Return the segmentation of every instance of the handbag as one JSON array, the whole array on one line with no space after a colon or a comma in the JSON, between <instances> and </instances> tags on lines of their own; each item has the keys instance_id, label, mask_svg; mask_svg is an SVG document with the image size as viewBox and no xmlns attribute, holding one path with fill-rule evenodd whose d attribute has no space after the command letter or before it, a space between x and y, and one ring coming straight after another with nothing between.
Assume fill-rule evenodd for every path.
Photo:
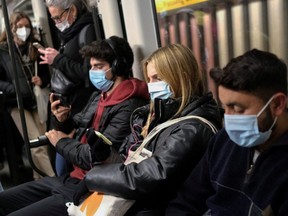
<instances>
[{"instance_id":1,"label":"handbag","mask_svg":"<svg viewBox=\"0 0 288 216\"><path fill-rule=\"evenodd\" d=\"M63 95L68 95L72 93L76 90L77 85L66 77L60 70L56 69L55 68L51 77L51 89L55 92L59 93Z\"/></svg>"},{"instance_id":2,"label":"handbag","mask_svg":"<svg viewBox=\"0 0 288 216\"><path fill-rule=\"evenodd\" d=\"M105 194L98 192L94 192L86 198L79 206L76 206L71 202L66 203L68 215L73 216L123 216L128 210L135 202L135 200L128 200L123 198ZM174 124L184 120L191 119L197 119L203 122L209 126L214 134L219 130L215 127L212 123L203 117L190 115L188 116L180 117L175 119L169 120L153 128L147 136L143 141L141 145L134 151L129 151L126 159L124 163L125 165L129 164L133 162L138 163L152 156L152 152L146 149L145 150L145 145L158 133L162 130Z\"/></svg>"}]
</instances>

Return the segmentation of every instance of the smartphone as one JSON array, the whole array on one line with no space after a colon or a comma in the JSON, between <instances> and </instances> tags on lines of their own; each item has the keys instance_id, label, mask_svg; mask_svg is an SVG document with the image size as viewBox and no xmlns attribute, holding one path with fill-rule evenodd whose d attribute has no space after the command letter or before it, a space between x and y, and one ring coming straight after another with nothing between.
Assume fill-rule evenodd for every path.
<instances>
[{"instance_id":1,"label":"smartphone","mask_svg":"<svg viewBox=\"0 0 288 216\"><path fill-rule=\"evenodd\" d=\"M95 131L95 134L104 141L104 143L108 145L112 145L112 142L106 137L101 133L97 131Z\"/></svg>"},{"instance_id":2,"label":"smartphone","mask_svg":"<svg viewBox=\"0 0 288 216\"><path fill-rule=\"evenodd\" d=\"M53 101L60 100L60 102L59 106L64 106L69 107L70 105L64 98L61 94L57 93L53 93Z\"/></svg>"},{"instance_id":3,"label":"smartphone","mask_svg":"<svg viewBox=\"0 0 288 216\"><path fill-rule=\"evenodd\" d=\"M33 45L35 47L38 49L41 49L45 50L45 47L39 43L38 42L34 42Z\"/></svg>"}]
</instances>

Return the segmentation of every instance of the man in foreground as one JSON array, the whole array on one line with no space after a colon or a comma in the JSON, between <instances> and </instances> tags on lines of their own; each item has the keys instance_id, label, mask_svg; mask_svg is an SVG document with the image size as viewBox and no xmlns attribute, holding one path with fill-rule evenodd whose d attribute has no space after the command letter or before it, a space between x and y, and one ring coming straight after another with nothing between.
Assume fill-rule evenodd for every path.
<instances>
[{"instance_id":1,"label":"man in foreground","mask_svg":"<svg viewBox=\"0 0 288 216\"><path fill-rule=\"evenodd\" d=\"M178 197L171 201L167 208L166 215L191 215L195 216L202 215L224 216L249 215L257 216L268 215L288 215L288 173L287 169L288 161L288 126L287 101L287 69L285 64L273 54L253 49L236 58L232 59L224 69L211 71L211 75L218 85L219 97L225 111L224 121L225 129L221 130L211 141L203 158L191 174L179 192Z\"/></svg>"}]
</instances>

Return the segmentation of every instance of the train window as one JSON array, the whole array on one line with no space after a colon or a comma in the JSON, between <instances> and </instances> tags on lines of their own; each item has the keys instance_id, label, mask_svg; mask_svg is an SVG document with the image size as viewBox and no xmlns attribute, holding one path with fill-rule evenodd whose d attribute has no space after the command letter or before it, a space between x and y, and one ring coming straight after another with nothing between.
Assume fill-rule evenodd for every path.
<instances>
[{"instance_id":1,"label":"train window","mask_svg":"<svg viewBox=\"0 0 288 216\"><path fill-rule=\"evenodd\" d=\"M9 6L14 8L12 9L15 11L24 11L30 18L32 21L34 18L34 14L33 12L31 0L24 0L20 1L12 1L15 2L15 5L11 5Z\"/></svg>"},{"instance_id":2,"label":"train window","mask_svg":"<svg viewBox=\"0 0 288 216\"><path fill-rule=\"evenodd\" d=\"M288 45L287 30L288 32L288 15L287 11L288 7L288 0L189 0L181 1L173 0L155 0L160 37L162 46L169 44L178 43L184 44L190 47L193 51L204 74L207 78L207 87L213 92L215 92L215 87L207 74L211 68L218 66L222 67L226 65L230 59L241 54L250 49L255 48L275 53L287 63Z\"/></svg>"},{"instance_id":3,"label":"train window","mask_svg":"<svg viewBox=\"0 0 288 216\"><path fill-rule=\"evenodd\" d=\"M18 1L8 0L6 6L7 4L7 9L9 14L10 14L14 11L23 11L33 20L34 15L33 13L31 0L24 0ZM5 24L2 9L2 1L0 4L0 14L2 18L0 25L0 30L1 32L4 31L5 27L4 22Z\"/></svg>"}]
</instances>

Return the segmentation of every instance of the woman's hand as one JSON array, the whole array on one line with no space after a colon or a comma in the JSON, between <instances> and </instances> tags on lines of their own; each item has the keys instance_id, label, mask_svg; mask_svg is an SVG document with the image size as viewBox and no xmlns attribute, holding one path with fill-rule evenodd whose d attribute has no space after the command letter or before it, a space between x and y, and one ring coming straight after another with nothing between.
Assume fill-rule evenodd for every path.
<instances>
[{"instance_id":1,"label":"woman's hand","mask_svg":"<svg viewBox=\"0 0 288 216\"><path fill-rule=\"evenodd\" d=\"M38 76L33 76L31 80L31 81L34 85L41 86L42 85L42 81L40 77Z\"/></svg>"},{"instance_id":2,"label":"woman's hand","mask_svg":"<svg viewBox=\"0 0 288 216\"><path fill-rule=\"evenodd\" d=\"M49 140L51 144L55 147L57 142L61 139L66 137L73 138L74 132L75 134L75 129L69 134L68 135L60 131L57 131L53 129L54 130L51 130L47 132L45 132L45 134Z\"/></svg>"},{"instance_id":3,"label":"woman's hand","mask_svg":"<svg viewBox=\"0 0 288 216\"><path fill-rule=\"evenodd\" d=\"M38 49L38 52L42 54L40 57L42 60L42 61L38 63L42 64L47 64L51 65L53 62L55 58L59 53L56 49L52 48L46 48L45 50L41 49Z\"/></svg>"},{"instance_id":4,"label":"woman's hand","mask_svg":"<svg viewBox=\"0 0 288 216\"><path fill-rule=\"evenodd\" d=\"M61 101L59 100L55 100L54 102L53 97L53 93L50 94L51 111L55 117L56 117L59 122L63 122L68 118L71 108L71 106L67 107L68 106L61 106Z\"/></svg>"}]
</instances>

